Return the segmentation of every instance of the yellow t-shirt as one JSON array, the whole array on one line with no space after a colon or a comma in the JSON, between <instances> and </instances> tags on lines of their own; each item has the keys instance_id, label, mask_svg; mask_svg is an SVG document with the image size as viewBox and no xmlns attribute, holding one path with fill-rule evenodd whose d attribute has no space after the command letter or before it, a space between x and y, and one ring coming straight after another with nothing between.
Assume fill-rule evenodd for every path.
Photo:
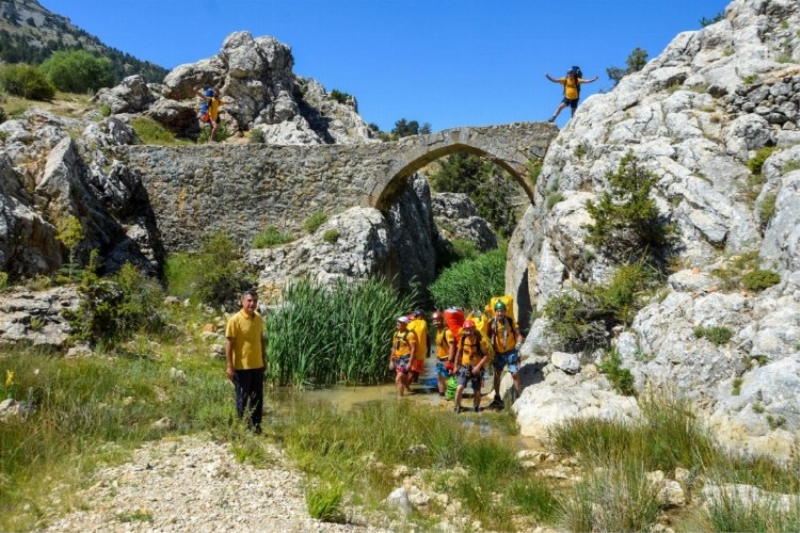
<instances>
[{"instance_id":1,"label":"yellow t-shirt","mask_svg":"<svg viewBox=\"0 0 800 533\"><path fill-rule=\"evenodd\" d=\"M396 331L393 338L394 357L401 357L410 355L411 351L411 344L417 344L417 338L415 333L407 329L405 332Z\"/></svg>"},{"instance_id":2,"label":"yellow t-shirt","mask_svg":"<svg viewBox=\"0 0 800 533\"><path fill-rule=\"evenodd\" d=\"M226 327L225 336L232 341L233 362L235 370L247 370L264 368L265 364L262 354L263 333L265 328L263 318L257 311L251 318L242 309L228 320Z\"/></svg>"},{"instance_id":3,"label":"yellow t-shirt","mask_svg":"<svg viewBox=\"0 0 800 533\"><path fill-rule=\"evenodd\" d=\"M436 341L437 350L436 355L439 360L445 360L449 358L450 344L456 343L453 333L449 328L446 327L441 330L437 330Z\"/></svg>"},{"instance_id":4,"label":"yellow t-shirt","mask_svg":"<svg viewBox=\"0 0 800 533\"><path fill-rule=\"evenodd\" d=\"M579 93L578 86L582 83L586 82L581 78L574 78L574 82L568 77L563 77L555 80L560 83L564 86L565 98L573 100L579 98Z\"/></svg>"},{"instance_id":5,"label":"yellow t-shirt","mask_svg":"<svg viewBox=\"0 0 800 533\"><path fill-rule=\"evenodd\" d=\"M479 342L476 334L475 336L465 336L462 340L463 351L462 349L461 365L464 366L470 365L475 366L486 356L490 354L490 347L486 338L481 335ZM478 344L480 344L480 351L478 348Z\"/></svg>"},{"instance_id":6,"label":"yellow t-shirt","mask_svg":"<svg viewBox=\"0 0 800 533\"><path fill-rule=\"evenodd\" d=\"M420 360L424 359L428 354L428 329L427 322L422 319L414 319L408 324L407 329L414 332L417 338L417 350L415 359Z\"/></svg>"},{"instance_id":7,"label":"yellow t-shirt","mask_svg":"<svg viewBox=\"0 0 800 533\"><path fill-rule=\"evenodd\" d=\"M493 319L489 328L489 332L493 342L493 347L497 353L505 353L513 350L516 346L516 336L517 326L511 317L507 316L502 322L497 319Z\"/></svg>"}]
</instances>

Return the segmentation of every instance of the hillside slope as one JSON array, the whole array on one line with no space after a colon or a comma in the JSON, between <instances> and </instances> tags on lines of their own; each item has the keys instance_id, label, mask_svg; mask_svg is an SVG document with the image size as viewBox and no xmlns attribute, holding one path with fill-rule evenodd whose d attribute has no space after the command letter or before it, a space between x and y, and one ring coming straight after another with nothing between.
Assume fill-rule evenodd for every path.
<instances>
[{"instance_id":1,"label":"hillside slope","mask_svg":"<svg viewBox=\"0 0 800 533\"><path fill-rule=\"evenodd\" d=\"M103 44L98 38L78 28L67 18L51 12L42 6L35 0L0 0L0 61L8 63L21 63L38 64L48 58L53 51L76 49L83 49L110 60L116 83L128 75L139 74L148 82L161 82L167 73L166 69L147 61L142 61L128 54Z\"/></svg>"}]
</instances>

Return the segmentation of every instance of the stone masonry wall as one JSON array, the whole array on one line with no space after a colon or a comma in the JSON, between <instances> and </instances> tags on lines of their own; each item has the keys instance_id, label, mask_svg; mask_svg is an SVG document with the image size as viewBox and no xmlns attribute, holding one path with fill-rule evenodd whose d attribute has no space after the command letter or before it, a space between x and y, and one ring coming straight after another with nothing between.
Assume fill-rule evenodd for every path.
<instances>
[{"instance_id":1,"label":"stone masonry wall","mask_svg":"<svg viewBox=\"0 0 800 533\"><path fill-rule=\"evenodd\" d=\"M222 229L246 245L269 225L283 231L300 232L304 221L317 211L332 215L369 202L369 198L379 196L382 189L408 177L407 168L420 166L418 161L434 152L438 158L467 148L505 162L507 167L521 169L527 159L542 156L557 130L549 124L521 123L505 127L465 128L405 140L401 142L352 145L281 146L259 144L239 145L210 145L191 147L126 146L117 148L115 155L145 185L166 251L194 249L205 234Z\"/></svg>"}]
</instances>

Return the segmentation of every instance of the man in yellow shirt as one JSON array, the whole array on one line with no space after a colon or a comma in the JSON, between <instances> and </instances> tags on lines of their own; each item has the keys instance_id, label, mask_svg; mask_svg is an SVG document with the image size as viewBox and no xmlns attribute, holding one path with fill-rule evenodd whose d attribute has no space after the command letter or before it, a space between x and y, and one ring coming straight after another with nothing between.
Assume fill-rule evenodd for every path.
<instances>
[{"instance_id":1,"label":"man in yellow shirt","mask_svg":"<svg viewBox=\"0 0 800 533\"><path fill-rule=\"evenodd\" d=\"M461 403L462 395L467 383L470 383L473 391L473 401L475 413L480 411L481 391L485 366L488 362L491 349L486 339L477 331L475 323L469 319L464 322L461 333L461 340L455 358L455 371L458 376L458 386L456 391L454 412L459 413L463 410Z\"/></svg>"},{"instance_id":2,"label":"man in yellow shirt","mask_svg":"<svg viewBox=\"0 0 800 533\"><path fill-rule=\"evenodd\" d=\"M497 301L494 307L495 317L489 322L489 338L495 351L495 357L493 361L494 375L494 398L491 407L503 408L503 402L499 393L502 372L506 364L514 382L510 394L512 403L519 395L521 391L521 381L519 375L519 348L523 339L518 327L513 318L506 315L506 305L501 301Z\"/></svg>"},{"instance_id":3,"label":"man in yellow shirt","mask_svg":"<svg viewBox=\"0 0 800 533\"><path fill-rule=\"evenodd\" d=\"M567 72L566 77L560 78L553 78L546 72L546 78L552 82L561 84L564 88L564 98L553 115L548 121L553 123L559 114L565 107L569 105L571 109L572 116L574 116L580 97L580 85L597 81L598 75L591 79L584 79L579 77L574 67Z\"/></svg>"},{"instance_id":4,"label":"man in yellow shirt","mask_svg":"<svg viewBox=\"0 0 800 533\"><path fill-rule=\"evenodd\" d=\"M237 416L241 419L248 413L248 426L257 433L261 433L261 427L263 408L263 397L266 362L264 331L265 326L262 316L257 312L258 296L256 291L248 290L243 293L241 301L241 309L228 320L225 332L226 376L235 385Z\"/></svg>"},{"instance_id":5,"label":"man in yellow shirt","mask_svg":"<svg viewBox=\"0 0 800 533\"><path fill-rule=\"evenodd\" d=\"M220 91L217 89L210 89L205 92L198 91L198 96L205 101L207 111L201 116L201 120L209 122L211 128L208 140L209 144L215 140L215 133L217 129L219 117L219 109L222 104L220 98Z\"/></svg>"},{"instance_id":6,"label":"man in yellow shirt","mask_svg":"<svg viewBox=\"0 0 800 533\"><path fill-rule=\"evenodd\" d=\"M410 321L406 316L402 316L397 319L397 330L393 336L389 364L389 368L396 372L395 378L397 397L401 398L406 391L410 391L410 379L411 365L416 355L418 345L416 334L408 329L408 325Z\"/></svg>"}]
</instances>

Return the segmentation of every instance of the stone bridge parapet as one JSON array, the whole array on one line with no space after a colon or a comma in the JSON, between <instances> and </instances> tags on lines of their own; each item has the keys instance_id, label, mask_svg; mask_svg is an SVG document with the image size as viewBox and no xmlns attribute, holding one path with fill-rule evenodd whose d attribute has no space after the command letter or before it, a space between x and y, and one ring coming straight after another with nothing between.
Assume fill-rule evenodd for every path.
<instances>
[{"instance_id":1,"label":"stone bridge parapet","mask_svg":"<svg viewBox=\"0 0 800 533\"><path fill-rule=\"evenodd\" d=\"M526 162L531 159L543 159L548 146L558 132L555 126L545 123L516 123L507 125L456 128L432 134L404 138L397 142L343 145L287 146L257 144L237 145L214 144L185 147L143 146L125 146L117 149L117 156L133 174L139 177L147 191L167 251L194 249L205 234L222 229L246 245L267 227L273 226L280 231L300 233L304 221L316 211L331 215L355 206L371 206L384 210L390 206L396 193L412 174L432 161L453 153L466 152L482 155L508 171L533 199L532 186L526 178Z\"/></svg>"}]
</instances>

